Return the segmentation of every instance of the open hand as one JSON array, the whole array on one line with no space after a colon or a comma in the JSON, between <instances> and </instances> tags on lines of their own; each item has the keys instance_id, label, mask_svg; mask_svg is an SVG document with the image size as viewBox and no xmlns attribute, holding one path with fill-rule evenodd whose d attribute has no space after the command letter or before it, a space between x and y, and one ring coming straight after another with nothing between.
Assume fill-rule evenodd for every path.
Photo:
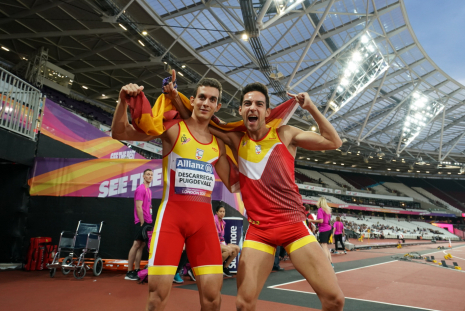
<instances>
[{"instance_id":1,"label":"open hand","mask_svg":"<svg viewBox=\"0 0 465 311\"><path fill-rule=\"evenodd\" d=\"M302 108L308 110L311 108L315 107L308 93L307 92L303 92L296 95L288 92L288 96L293 97L294 97L299 104Z\"/></svg>"},{"instance_id":2,"label":"open hand","mask_svg":"<svg viewBox=\"0 0 465 311\"><path fill-rule=\"evenodd\" d=\"M168 85L163 86L163 92L167 98L171 99L169 100L174 100L178 95L176 80L176 72L173 68L172 73L171 81L167 84Z\"/></svg>"}]
</instances>

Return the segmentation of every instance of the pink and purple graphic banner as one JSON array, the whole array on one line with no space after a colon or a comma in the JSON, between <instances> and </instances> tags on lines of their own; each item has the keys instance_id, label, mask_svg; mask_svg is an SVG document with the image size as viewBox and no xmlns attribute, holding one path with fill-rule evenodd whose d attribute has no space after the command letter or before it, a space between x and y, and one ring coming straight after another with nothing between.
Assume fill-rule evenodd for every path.
<instances>
[{"instance_id":1,"label":"pink and purple graphic banner","mask_svg":"<svg viewBox=\"0 0 465 311\"><path fill-rule=\"evenodd\" d=\"M153 179L150 187L153 199L162 199L163 183L162 160L158 159L78 159L56 158L43 158L37 157L35 161L32 176L29 180L30 196L59 196L82 197L133 197L136 188L143 183L143 171L150 168L153 172ZM221 200L235 207L235 196L229 193L214 171L215 181L215 186L212 193L212 200ZM225 192L231 195L223 194Z\"/></svg>"},{"instance_id":2,"label":"pink and purple graphic banner","mask_svg":"<svg viewBox=\"0 0 465 311\"><path fill-rule=\"evenodd\" d=\"M65 144L99 158L116 159L145 159L143 157L117 140L113 139L105 133L74 114L48 99L45 104L44 114L42 120L41 133Z\"/></svg>"}]
</instances>

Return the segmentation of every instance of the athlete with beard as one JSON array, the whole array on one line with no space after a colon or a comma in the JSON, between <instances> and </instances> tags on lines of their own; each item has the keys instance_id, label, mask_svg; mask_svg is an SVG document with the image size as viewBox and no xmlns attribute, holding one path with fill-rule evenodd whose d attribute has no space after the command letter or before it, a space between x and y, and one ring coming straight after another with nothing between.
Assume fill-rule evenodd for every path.
<instances>
[{"instance_id":1,"label":"athlete with beard","mask_svg":"<svg viewBox=\"0 0 465 311\"><path fill-rule=\"evenodd\" d=\"M288 96L295 97L301 107L310 113L318 125L321 134L303 130L287 125L276 128L266 126L265 118L270 114L268 90L264 84L252 82L243 88L239 110L247 129L247 133L237 132L223 132L213 127L209 127L211 132L226 143L232 150L238 162L240 174L240 186L242 197L249 219L249 225L240 258L237 279L238 293L236 303L237 310L254 310L261 290L273 266L275 250L278 245L285 247L296 270L304 276L317 294L322 304L322 310L343 310L344 296L338 285L336 277L330 263L306 223L306 213L294 177L294 164L296 153L298 147L310 150L330 150L340 148L342 142L333 126L329 122L318 110L306 92Z\"/></svg>"},{"instance_id":2,"label":"athlete with beard","mask_svg":"<svg viewBox=\"0 0 465 311\"><path fill-rule=\"evenodd\" d=\"M213 165L225 185L229 188L229 164L226 156L224 143L210 133L208 127L209 122L214 113L220 109L222 86L217 80L205 78L199 82L190 101L193 108L192 116L167 130L160 137L163 144L163 170L164 180L162 201L157 213L150 249L149 264L149 295L146 310L163 310L166 306L184 243L191 266L196 276L202 310L219 310L221 302L221 288L223 280L223 271L222 254L212 213L211 196L215 182ZM114 115L112 127L112 137L121 140L148 141L157 138L136 131L133 126L129 124L127 114L127 101L130 96L136 96L143 90L143 86L128 84L121 89L119 101ZM177 107L177 92L173 84L176 80L174 70L172 82L163 88L164 93Z\"/></svg>"}]
</instances>

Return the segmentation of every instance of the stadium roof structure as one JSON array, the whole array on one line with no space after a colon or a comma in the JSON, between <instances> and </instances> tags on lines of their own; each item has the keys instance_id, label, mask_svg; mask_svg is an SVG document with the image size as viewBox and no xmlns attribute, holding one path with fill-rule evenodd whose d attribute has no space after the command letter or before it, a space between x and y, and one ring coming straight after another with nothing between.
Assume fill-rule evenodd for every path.
<instances>
[{"instance_id":1,"label":"stadium roof structure","mask_svg":"<svg viewBox=\"0 0 465 311\"><path fill-rule=\"evenodd\" d=\"M0 44L10 51L0 50L1 60L16 65L43 46L48 49L49 61L75 74L73 92L88 100L95 100L114 107L121 86L131 82L145 85L145 92L153 102L160 93L160 85L169 68L177 69L180 92L189 93L203 76L220 79L224 87L224 105L218 116L228 121L236 120L240 89L247 83L258 81L269 86L272 105L279 105L287 97L285 92L308 92L314 102L336 128L344 142L342 150L324 153L299 151L298 159L320 158L320 163L330 156L336 162L349 161L360 162L355 154L364 154L368 157L404 160L414 164L447 165L455 166L458 171L465 161L465 87L443 72L425 52L412 30L403 0L197 0L111 0L79 1L12 0L2 3L0 25ZM332 106L347 73L348 56L365 41L371 43L387 66L365 81L343 104ZM415 128L409 128L413 96L422 96L441 107L433 114L418 112L431 117L417 122L416 132L407 145L402 138ZM316 124L309 114L299 108L289 123L304 129L310 129ZM385 169L386 164L379 164L379 169Z\"/></svg>"}]
</instances>

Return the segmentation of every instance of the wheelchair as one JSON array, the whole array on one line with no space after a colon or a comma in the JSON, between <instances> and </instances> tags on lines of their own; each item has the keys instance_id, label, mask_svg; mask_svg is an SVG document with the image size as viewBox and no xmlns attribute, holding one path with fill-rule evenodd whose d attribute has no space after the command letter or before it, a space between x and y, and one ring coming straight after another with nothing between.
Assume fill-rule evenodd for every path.
<instances>
[{"instance_id":1,"label":"wheelchair","mask_svg":"<svg viewBox=\"0 0 465 311\"><path fill-rule=\"evenodd\" d=\"M54 277L57 269L61 269L61 272L66 275L73 271L73 274L76 279L82 279L86 274L87 270L92 269L95 276L99 276L102 272L103 268L103 261L99 254L102 227L104 223L103 220L100 225L96 224L83 223L79 220L76 232L64 231L61 233L57 251L53 258L52 263L46 265L49 270L50 268L50 278ZM61 262L60 258L60 253L63 252L70 253ZM93 254L93 258L85 258L86 255Z\"/></svg>"}]
</instances>

